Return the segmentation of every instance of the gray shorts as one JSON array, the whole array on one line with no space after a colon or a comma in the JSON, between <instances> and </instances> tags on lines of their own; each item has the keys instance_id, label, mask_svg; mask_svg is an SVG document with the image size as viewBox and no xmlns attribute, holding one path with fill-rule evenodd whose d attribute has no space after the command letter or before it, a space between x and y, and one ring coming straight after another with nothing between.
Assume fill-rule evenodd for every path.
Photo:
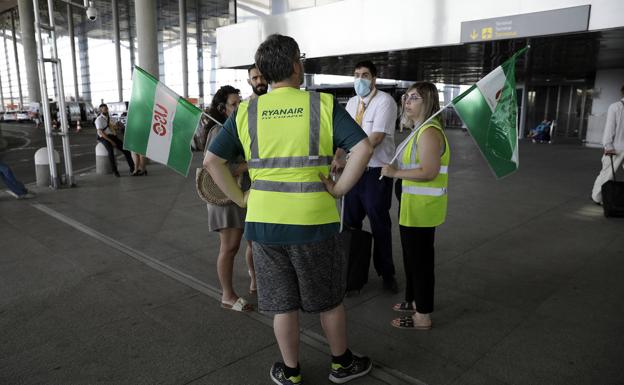
<instances>
[{"instance_id":1,"label":"gray shorts","mask_svg":"<svg viewBox=\"0 0 624 385\"><path fill-rule=\"evenodd\" d=\"M341 240L337 234L329 238L319 242L289 245L276 245L254 242L252 247L258 290L258 310L265 313L280 314L300 310L310 313L318 313L330 310L341 304L346 290L347 264L347 255Z\"/></svg>"}]
</instances>

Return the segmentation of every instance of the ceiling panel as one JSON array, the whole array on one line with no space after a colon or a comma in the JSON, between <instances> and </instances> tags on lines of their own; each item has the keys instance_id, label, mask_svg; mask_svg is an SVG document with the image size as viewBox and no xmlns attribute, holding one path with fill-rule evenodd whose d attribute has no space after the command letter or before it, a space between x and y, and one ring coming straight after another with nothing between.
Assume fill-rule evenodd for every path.
<instances>
[{"instance_id":1,"label":"ceiling panel","mask_svg":"<svg viewBox=\"0 0 624 385\"><path fill-rule=\"evenodd\" d=\"M305 64L306 72L310 73L344 75L352 75L354 66L358 61L370 59L378 66L378 77L408 81L421 80L452 84L470 84L475 82L500 64L518 50L530 43L531 47L527 54L518 59L516 68L517 78L522 79L528 75L532 82L575 82L593 79L596 69L622 68L624 64L624 28L612 30L524 39L497 41L492 42L385 52L308 59Z\"/></svg>"}]
</instances>

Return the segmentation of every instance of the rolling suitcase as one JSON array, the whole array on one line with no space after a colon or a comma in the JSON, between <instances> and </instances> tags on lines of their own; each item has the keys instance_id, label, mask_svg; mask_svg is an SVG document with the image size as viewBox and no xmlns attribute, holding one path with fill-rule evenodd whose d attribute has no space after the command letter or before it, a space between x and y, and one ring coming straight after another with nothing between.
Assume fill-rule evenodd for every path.
<instances>
[{"instance_id":1,"label":"rolling suitcase","mask_svg":"<svg viewBox=\"0 0 624 385\"><path fill-rule=\"evenodd\" d=\"M624 182L616 180L615 171L613 163L613 155L610 155L612 169L614 180L612 181L608 181L602 185L601 191L602 195L602 203L605 217L624 217Z\"/></svg>"},{"instance_id":2,"label":"rolling suitcase","mask_svg":"<svg viewBox=\"0 0 624 385\"><path fill-rule=\"evenodd\" d=\"M344 227L344 210L345 200L344 197L340 200L340 232L342 236L343 244L347 251L348 260L346 292L360 291L367 282L371 256L372 242L372 234L364 230Z\"/></svg>"},{"instance_id":3,"label":"rolling suitcase","mask_svg":"<svg viewBox=\"0 0 624 385\"><path fill-rule=\"evenodd\" d=\"M344 230L346 245L348 245L348 261L347 284L347 291L360 291L367 282L371 256L372 240L372 233L363 230L351 229Z\"/></svg>"}]
</instances>

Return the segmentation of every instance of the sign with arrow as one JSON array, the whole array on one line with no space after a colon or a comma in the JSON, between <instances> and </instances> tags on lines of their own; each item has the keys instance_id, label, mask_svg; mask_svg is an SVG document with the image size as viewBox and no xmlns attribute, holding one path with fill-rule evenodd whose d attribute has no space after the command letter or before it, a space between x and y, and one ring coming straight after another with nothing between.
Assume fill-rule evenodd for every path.
<instances>
[{"instance_id":1,"label":"sign with arrow","mask_svg":"<svg viewBox=\"0 0 624 385\"><path fill-rule=\"evenodd\" d=\"M462 22L461 27L461 43L466 43L537 36L565 33L587 31L588 27L590 11L590 5L583 5L574 7L538 12Z\"/></svg>"}]
</instances>

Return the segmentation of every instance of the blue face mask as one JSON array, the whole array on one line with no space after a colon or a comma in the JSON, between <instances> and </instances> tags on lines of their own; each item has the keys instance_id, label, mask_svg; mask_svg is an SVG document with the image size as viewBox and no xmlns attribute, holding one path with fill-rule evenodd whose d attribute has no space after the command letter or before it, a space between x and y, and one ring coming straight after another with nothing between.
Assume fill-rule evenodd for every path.
<instances>
[{"instance_id":1,"label":"blue face mask","mask_svg":"<svg viewBox=\"0 0 624 385\"><path fill-rule=\"evenodd\" d=\"M356 78L354 81L354 88L357 95L363 98L367 96L371 91L371 81L367 79L360 78Z\"/></svg>"}]
</instances>

